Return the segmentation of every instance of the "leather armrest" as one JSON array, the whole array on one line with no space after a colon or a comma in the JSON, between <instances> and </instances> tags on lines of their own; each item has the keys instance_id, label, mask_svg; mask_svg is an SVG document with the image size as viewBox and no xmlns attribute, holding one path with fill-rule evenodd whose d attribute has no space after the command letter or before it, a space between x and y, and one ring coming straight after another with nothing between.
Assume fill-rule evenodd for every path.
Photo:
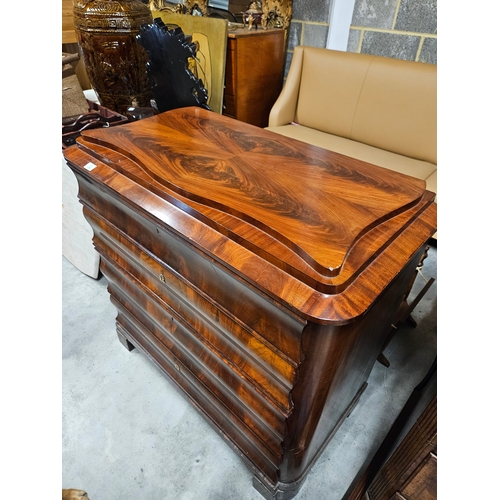
<instances>
[{"instance_id":1,"label":"leather armrest","mask_svg":"<svg viewBox=\"0 0 500 500\"><path fill-rule=\"evenodd\" d=\"M303 47L299 46L295 48L291 64L285 84L277 100L271 110L269 118L269 126L277 126L290 124L295 118L300 86L302 71L303 51Z\"/></svg>"}]
</instances>

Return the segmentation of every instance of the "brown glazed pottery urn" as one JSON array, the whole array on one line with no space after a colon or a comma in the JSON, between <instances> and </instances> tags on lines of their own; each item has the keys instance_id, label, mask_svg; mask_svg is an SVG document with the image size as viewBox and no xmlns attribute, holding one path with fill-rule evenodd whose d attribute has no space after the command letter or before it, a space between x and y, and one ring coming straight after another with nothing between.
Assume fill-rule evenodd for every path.
<instances>
[{"instance_id":1,"label":"brown glazed pottery urn","mask_svg":"<svg viewBox=\"0 0 500 500\"><path fill-rule=\"evenodd\" d=\"M75 29L82 52L84 63L92 86L98 96L101 105L124 115L128 108L149 106L152 95L146 69L148 58L146 51L135 41L141 25L152 23L152 15L147 5L137 0L75 0L73 9Z\"/></svg>"}]
</instances>

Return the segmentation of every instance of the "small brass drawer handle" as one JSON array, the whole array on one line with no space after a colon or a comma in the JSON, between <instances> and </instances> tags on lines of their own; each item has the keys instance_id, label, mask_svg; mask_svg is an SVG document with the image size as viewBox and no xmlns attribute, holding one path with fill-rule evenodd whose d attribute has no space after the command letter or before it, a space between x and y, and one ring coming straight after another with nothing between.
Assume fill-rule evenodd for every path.
<instances>
[{"instance_id":1,"label":"small brass drawer handle","mask_svg":"<svg viewBox=\"0 0 500 500\"><path fill-rule=\"evenodd\" d=\"M159 276L160 281L164 283L166 282L165 275L164 277L163 273L160 273Z\"/></svg>"}]
</instances>

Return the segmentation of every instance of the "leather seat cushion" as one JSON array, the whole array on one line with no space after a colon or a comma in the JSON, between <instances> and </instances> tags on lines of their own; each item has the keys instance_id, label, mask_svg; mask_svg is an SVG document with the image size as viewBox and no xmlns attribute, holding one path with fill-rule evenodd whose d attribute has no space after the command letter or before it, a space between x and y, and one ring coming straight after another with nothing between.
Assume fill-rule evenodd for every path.
<instances>
[{"instance_id":1,"label":"leather seat cushion","mask_svg":"<svg viewBox=\"0 0 500 500\"><path fill-rule=\"evenodd\" d=\"M433 192L437 192L437 165L398 154L367 145L362 143L299 125L292 124L281 126L267 127L267 130L274 132L345 155L421 179L426 181L427 189Z\"/></svg>"}]
</instances>

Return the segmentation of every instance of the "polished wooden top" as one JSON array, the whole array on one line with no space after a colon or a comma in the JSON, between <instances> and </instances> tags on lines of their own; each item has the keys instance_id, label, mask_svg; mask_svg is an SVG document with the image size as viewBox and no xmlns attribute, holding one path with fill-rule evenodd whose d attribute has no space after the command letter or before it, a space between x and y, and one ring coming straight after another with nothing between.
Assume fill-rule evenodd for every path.
<instances>
[{"instance_id":1,"label":"polished wooden top","mask_svg":"<svg viewBox=\"0 0 500 500\"><path fill-rule=\"evenodd\" d=\"M278 32L285 36L285 30L278 28L272 28L264 29L259 25L257 29L249 29L246 27L240 27L228 31L228 38L239 38L243 37L269 35L273 35Z\"/></svg>"},{"instance_id":2,"label":"polished wooden top","mask_svg":"<svg viewBox=\"0 0 500 500\"><path fill-rule=\"evenodd\" d=\"M221 238L217 244L199 243L216 256L227 238L310 287L324 293L340 293L433 204L434 193L427 192L423 181L288 138L200 108L193 107L174 110L140 121L113 128L85 131L79 141L79 150L104 163L130 180L140 185L219 234ZM434 233L435 207L427 216L424 241ZM236 259L233 251L226 260ZM70 152L65 155L71 161L74 154Z\"/></svg>"}]
</instances>

